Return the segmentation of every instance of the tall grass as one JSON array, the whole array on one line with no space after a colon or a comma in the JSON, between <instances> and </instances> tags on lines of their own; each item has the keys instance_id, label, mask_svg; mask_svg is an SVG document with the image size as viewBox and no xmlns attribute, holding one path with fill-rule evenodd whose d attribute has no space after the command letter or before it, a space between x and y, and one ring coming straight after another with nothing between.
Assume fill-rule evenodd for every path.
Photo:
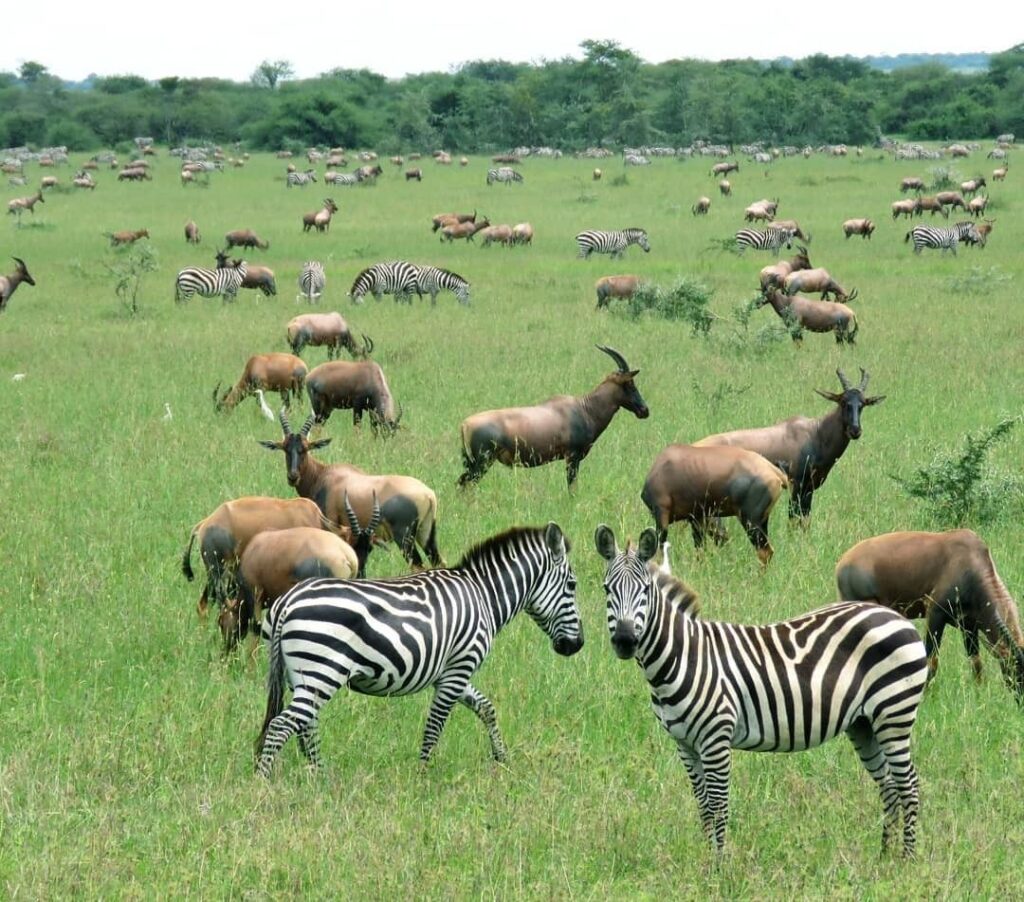
<instances>
[{"instance_id":1,"label":"tall grass","mask_svg":"<svg viewBox=\"0 0 1024 902\"><path fill-rule=\"evenodd\" d=\"M770 526L777 554L765 575L735 523L732 542L697 559L682 528L672 528L677 571L702 594L707 617L759 622L790 616L833 599L833 562L858 539L894 529L933 526L890 477L927 463L935 450L1021 409L1023 389L1019 180L993 189L1004 204L987 249L914 256L886 212L911 164L845 159L778 160L768 176L736 176L733 197L715 199L708 217L691 217L689 204L714 186L703 161L663 161L629 175L628 184L592 183L587 161L526 161L524 184L486 187L484 159L464 169L426 166L421 185L387 172L376 188L285 188L281 162L257 155L246 169L215 175L208 190L181 187L173 159L158 158L152 183L124 184L101 172L96 192L53 195L35 211L37 229L6 226L3 251L26 259L38 286L21 286L0 322L0 417L6 442L0 461L0 887L5 897L383 897L401 892L431 897L837 897L1021 895L1023 720L990 659L980 686L953 642L922 706L913 744L923 790L917 864L878 857L881 803L847 741L798 756L735 755L728 855L713 869L684 772L648 707L644 677L608 649L599 560L590 538L600 521L634 537L649 521L638 494L649 463L666 443L829 409L813 389L837 390L836 369L870 371L870 393L886 395L817 496L810 530L789 529L781 504ZM324 771L310 776L290 743L269 783L252 777L252 745L262 714L264 660L222 659L213 627L201 628L178 563L191 526L223 500L245 494L290 495L281 459L256 445L279 431L248 401L229 416L215 416L209 394L216 381L236 379L250 353L281 350L303 260L324 261L329 279L322 309L338 309L373 340L408 427L386 442L335 413L321 459L421 477L440 495L440 547L450 561L475 541L516 523L559 522L573 540L587 644L574 659L559 659L527 619L503 633L477 679L494 701L511 754L508 766L493 765L477 719L456 711L428 769L416 763L427 697L386 702L342 693L323 712ZM458 422L471 412L590 390L610 368L597 343L624 353L653 415L643 422L621 412L581 466L577 493L569 495L560 463L535 470L492 469L477 488L459 493ZM858 290L859 343L840 349L829 336L764 341L719 335L751 296L765 256L702 253L740 225L743 206L767 193L814 235L810 259ZM250 226L272 244L249 258L275 268L280 296L173 304L174 273L185 265L211 265L219 235ZM440 264L470 279L474 304L350 305L344 294L361 267L394 257ZM710 289L711 335L694 334L688 322L595 311L594 280L622 271L668 287L690 278ZM440 244L428 225L435 212L476 209L494 222L532 221L537 233L532 249ZM103 232L148 227L159 269L142 277L133 317L120 301ZM649 230L651 254L631 248L622 261L574 259L578 230L637 226ZM999 517L984 529L1005 583L1019 595L1024 584L1020 523ZM951 295L946 286L982 261L1007 276L979 295ZM341 206L327 235L301 233L301 216L329 195ZM1018 430L991 452L994 465L1019 469L1024 443ZM843 240L841 221L870 215L880 223L872 241ZM373 576L405 572L395 551L372 557ZM748 336L774 323L771 311L746 311ZM187 247L181 229L189 217L200 223L205 244Z\"/></svg>"}]
</instances>

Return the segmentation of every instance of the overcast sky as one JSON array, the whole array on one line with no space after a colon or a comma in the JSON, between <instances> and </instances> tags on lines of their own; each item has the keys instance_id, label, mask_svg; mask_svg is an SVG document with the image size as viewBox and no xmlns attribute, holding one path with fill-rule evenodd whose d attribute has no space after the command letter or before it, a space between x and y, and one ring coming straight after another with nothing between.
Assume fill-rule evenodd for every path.
<instances>
[{"instance_id":1,"label":"overcast sky","mask_svg":"<svg viewBox=\"0 0 1024 902\"><path fill-rule=\"evenodd\" d=\"M52 0L43 7L21 0L5 3L0 70L16 71L24 61L37 61L61 78L78 81L89 75L136 74L151 80L170 75L247 80L261 60L287 60L301 79L336 68L367 68L391 78L423 71L448 71L467 60L492 58L527 63L580 55L579 43L586 39L612 39L650 63L683 57L703 59L801 57L816 53L857 56L927 52L997 52L1024 40L1024 4L1017 0L975 10L944 0L924 4L895 0L838 0L786 6L767 0L734 0L690 6L684 2L613 0L518 0L513 3L391 0L362 4L272 4L262 0L228 0L174 5L107 0L94 4Z\"/></svg>"}]
</instances>

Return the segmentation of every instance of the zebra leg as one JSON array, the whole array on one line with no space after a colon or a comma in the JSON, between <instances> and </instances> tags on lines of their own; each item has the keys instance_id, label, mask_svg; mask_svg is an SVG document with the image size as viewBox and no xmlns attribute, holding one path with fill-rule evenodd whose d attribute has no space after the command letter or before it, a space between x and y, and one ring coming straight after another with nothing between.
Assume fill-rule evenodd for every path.
<instances>
[{"instance_id":1,"label":"zebra leg","mask_svg":"<svg viewBox=\"0 0 1024 902\"><path fill-rule=\"evenodd\" d=\"M453 677L439 679L435 685L435 693L429 709L420 751L420 759L423 764L427 763L456 702L461 700L468 682L462 672Z\"/></svg>"},{"instance_id":2,"label":"zebra leg","mask_svg":"<svg viewBox=\"0 0 1024 902\"><path fill-rule=\"evenodd\" d=\"M886 759L891 779L903 813L903 857L908 858L915 858L916 833L919 805L919 785L916 771L910 757L909 742L909 732L913 722L913 710L909 714L909 723L904 722L893 728L897 735L891 738L884 736L878 740Z\"/></svg>"},{"instance_id":3,"label":"zebra leg","mask_svg":"<svg viewBox=\"0 0 1024 902\"><path fill-rule=\"evenodd\" d=\"M846 731L864 767L878 787L883 805L884 815L882 838L882 851L886 851L891 843L892 833L898 817L900 801L898 791L888 764L887 758L880 745L869 721L862 717L853 722Z\"/></svg>"},{"instance_id":4,"label":"zebra leg","mask_svg":"<svg viewBox=\"0 0 1024 902\"><path fill-rule=\"evenodd\" d=\"M703 831L707 840L713 844L714 826L712 813L708 805L707 791L703 764L698 753L690 746L683 743L678 743L677 752L689 778L696 801Z\"/></svg>"},{"instance_id":5,"label":"zebra leg","mask_svg":"<svg viewBox=\"0 0 1024 902\"><path fill-rule=\"evenodd\" d=\"M320 767L321 761L319 753L320 741L318 718L315 714L304 728L297 733L297 737L301 751L307 760L311 768L316 769Z\"/></svg>"},{"instance_id":6,"label":"zebra leg","mask_svg":"<svg viewBox=\"0 0 1024 902\"><path fill-rule=\"evenodd\" d=\"M318 740L316 736L316 721L319 708L330 698L317 695L307 689L301 687L296 689L288 706L279 714L272 719L266 730L257 764L257 771L261 776L269 777L274 760L282 747L291 735L296 734L300 736L304 754L314 763L310 750L314 756L318 756Z\"/></svg>"},{"instance_id":7,"label":"zebra leg","mask_svg":"<svg viewBox=\"0 0 1024 902\"><path fill-rule=\"evenodd\" d=\"M467 684L459 700L463 704L475 713L487 729L491 745L492 756L496 761L503 762L507 757L507 750L497 725L496 712L492 702L471 684Z\"/></svg>"},{"instance_id":8,"label":"zebra leg","mask_svg":"<svg viewBox=\"0 0 1024 902\"><path fill-rule=\"evenodd\" d=\"M704 781L707 799L706 804L710 815L711 839L714 850L720 855L724 849L725 836L729 813L729 784L731 768L731 750L728 735L705 744L699 752L704 774Z\"/></svg>"}]
</instances>

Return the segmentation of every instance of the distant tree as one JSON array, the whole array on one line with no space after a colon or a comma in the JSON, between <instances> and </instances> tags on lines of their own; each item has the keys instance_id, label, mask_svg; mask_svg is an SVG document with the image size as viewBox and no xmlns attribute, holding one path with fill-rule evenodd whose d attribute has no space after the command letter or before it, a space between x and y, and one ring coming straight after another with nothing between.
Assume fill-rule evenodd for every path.
<instances>
[{"instance_id":1,"label":"distant tree","mask_svg":"<svg viewBox=\"0 0 1024 902\"><path fill-rule=\"evenodd\" d=\"M19 75L22 81L28 85L35 85L43 76L48 74L47 67L37 62L31 61L26 61L21 66L19 70Z\"/></svg>"},{"instance_id":2,"label":"distant tree","mask_svg":"<svg viewBox=\"0 0 1024 902\"><path fill-rule=\"evenodd\" d=\"M288 61L282 60L273 61L263 60L252 73L251 82L258 87L263 87L274 90L280 82L294 77L294 68Z\"/></svg>"}]
</instances>

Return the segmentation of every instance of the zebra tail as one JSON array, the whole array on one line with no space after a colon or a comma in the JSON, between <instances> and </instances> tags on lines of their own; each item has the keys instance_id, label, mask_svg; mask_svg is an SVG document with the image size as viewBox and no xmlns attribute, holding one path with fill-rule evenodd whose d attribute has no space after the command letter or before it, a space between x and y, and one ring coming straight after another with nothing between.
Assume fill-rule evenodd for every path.
<instances>
[{"instance_id":1,"label":"zebra tail","mask_svg":"<svg viewBox=\"0 0 1024 902\"><path fill-rule=\"evenodd\" d=\"M904 238L905 243L907 243L911 240L911 236L912 232L908 231L905 236L905 240Z\"/></svg>"},{"instance_id":2,"label":"zebra tail","mask_svg":"<svg viewBox=\"0 0 1024 902\"><path fill-rule=\"evenodd\" d=\"M278 605L277 618L273 618L273 608L267 615L267 619L270 623L271 634L270 639L267 684L268 698L264 721L255 746L255 755L258 760L263 748L270 723L283 711L284 685L284 665L281 647L280 607Z\"/></svg>"},{"instance_id":3,"label":"zebra tail","mask_svg":"<svg viewBox=\"0 0 1024 902\"><path fill-rule=\"evenodd\" d=\"M194 573L191 566L191 555L194 542L199 529L198 523L191 532L189 540L183 555L181 566L182 571L189 582L194 581Z\"/></svg>"}]
</instances>

